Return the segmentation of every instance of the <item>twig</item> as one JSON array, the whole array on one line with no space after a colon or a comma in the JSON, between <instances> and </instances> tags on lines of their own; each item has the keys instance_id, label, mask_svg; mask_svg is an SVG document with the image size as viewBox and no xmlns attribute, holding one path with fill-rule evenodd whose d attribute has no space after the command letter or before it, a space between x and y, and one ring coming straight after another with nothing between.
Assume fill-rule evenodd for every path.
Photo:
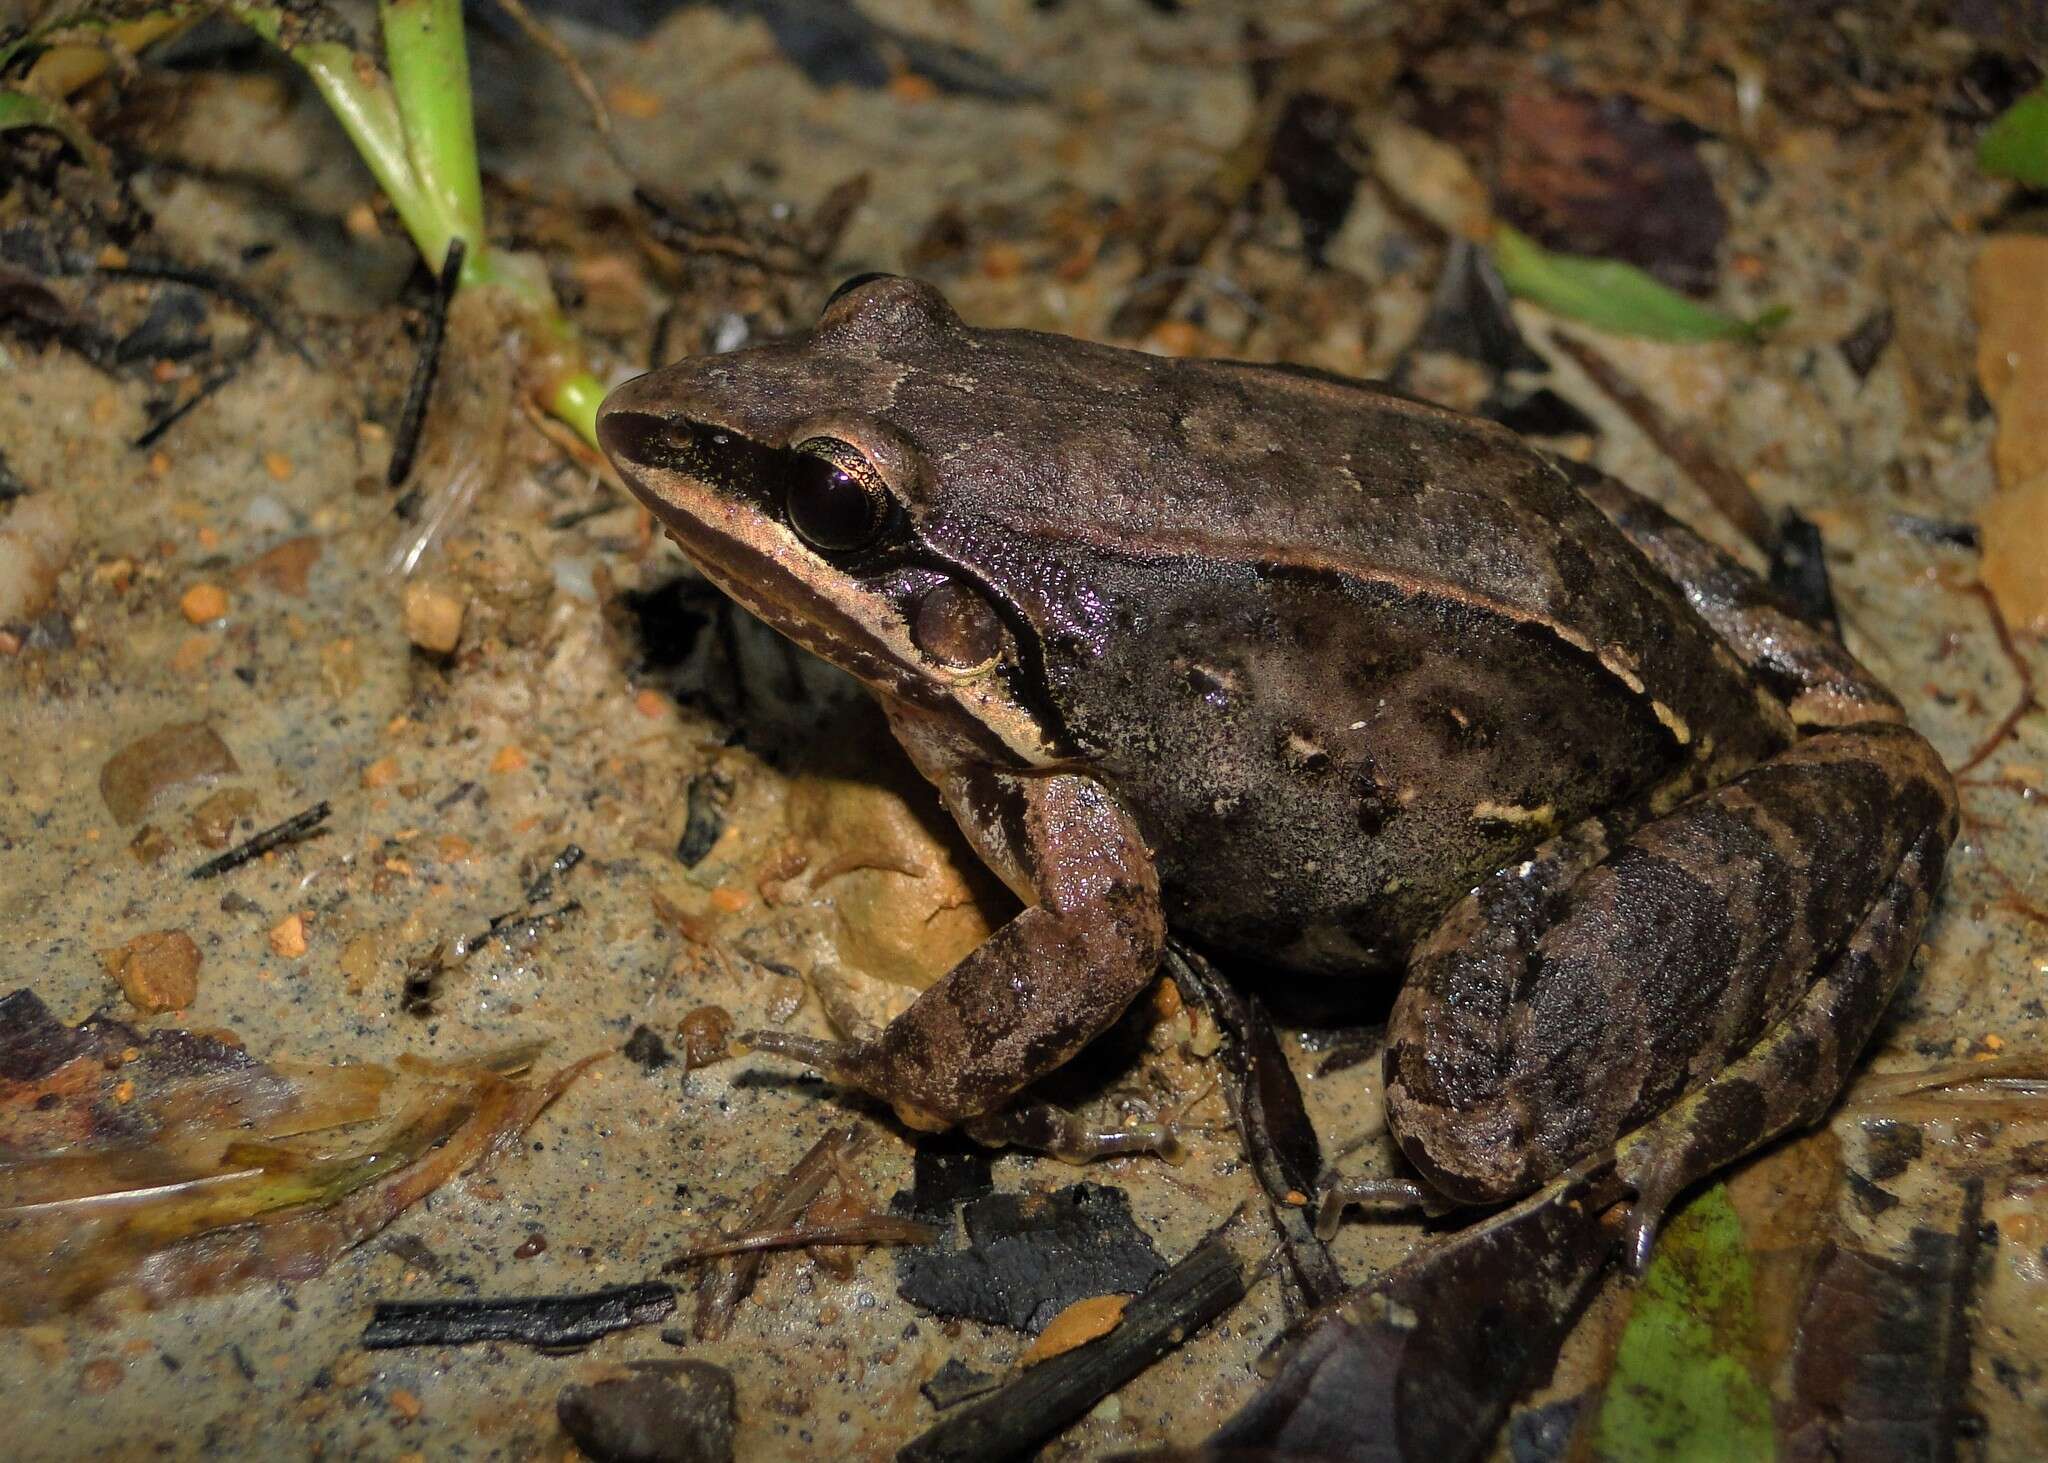
<instances>
[{"instance_id":1,"label":"twig","mask_svg":"<svg viewBox=\"0 0 2048 1463\"><path fill-rule=\"evenodd\" d=\"M2039 706L2031 666L2018 650L1995 598L1984 584L1978 582L1969 586L1969 590L1984 601L1991 624L2000 645L2020 680L2021 692L2016 703L1966 761L1953 771L1957 777L1964 776L1982 764L2014 731L2022 717Z\"/></svg>"},{"instance_id":2,"label":"twig","mask_svg":"<svg viewBox=\"0 0 2048 1463\"><path fill-rule=\"evenodd\" d=\"M301 339L287 330L267 303L238 282L203 268L167 259L131 255L119 266L72 258L66 261L66 273L95 273L105 277L158 281L189 286L227 301L311 367L320 363Z\"/></svg>"},{"instance_id":3,"label":"twig","mask_svg":"<svg viewBox=\"0 0 2048 1463\"><path fill-rule=\"evenodd\" d=\"M871 1131L852 1125L827 1131L789 1172L767 1183L746 1217L745 1226L757 1229L790 1224L816 1199L835 1172L835 1157L840 1154L851 1156L872 1137ZM699 1280L693 1333L700 1341L720 1338L735 1306L750 1292L766 1255L756 1250L732 1256L728 1263L711 1266Z\"/></svg>"},{"instance_id":4,"label":"twig","mask_svg":"<svg viewBox=\"0 0 2048 1463\"><path fill-rule=\"evenodd\" d=\"M1591 345L1555 328L1550 337L1668 458L1692 478L1736 528L1767 554L1773 553L1779 536L1767 512L1740 474L1684 427L1670 420L1649 398Z\"/></svg>"},{"instance_id":5,"label":"twig","mask_svg":"<svg viewBox=\"0 0 2048 1463\"><path fill-rule=\"evenodd\" d=\"M497 0L498 5L531 42L548 54L563 71L584 103L594 127L623 170L626 164L618 152L613 122L609 111L591 78L568 47L529 12L521 0Z\"/></svg>"},{"instance_id":6,"label":"twig","mask_svg":"<svg viewBox=\"0 0 2048 1463\"><path fill-rule=\"evenodd\" d=\"M243 347L227 358L204 380L192 396L157 420L130 443L135 450L145 450L152 447L175 425L232 380L255 352L259 338L252 336Z\"/></svg>"},{"instance_id":7,"label":"twig","mask_svg":"<svg viewBox=\"0 0 2048 1463\"><path fill-rule=\"evenodd\" d=\"M529 906L539 903L553 894L556 879L576 867L586 855L579 845L571 843L564 846L551 863L528 886L524 894L525 903Z\"/></svg>"},{"instance_id":8,"label":"twig","mask_svg":"<svg viewBox=\"0 0 2048 1463\"><path fill-rule=\"evenodd\" d=\"M493 916L489 927L476 935L459 939L453 955L458 959L466 959L490 940L495 939L508 946L523 937L532 937L551 922L580 911L582 907L580 901L571 899L553 908L528 914L512 911Z\"/></svg>"},{"instance_id":9,"label":"twig","mask_svg":"<svg viewBox=\"0 0 2048 1463\"><path fill-rule=\"evenodd\" d=\"M187 877L194 880L211 878L233 870L284 844L303 838L315 830L331 815L331 804L323 799L318 803L271 827L257 833L243 843L192 869Z\"/></svg>"},{"instance_id":10,"label":"twig","mask_svg":"<svg viewBox=\"0 0 2048 1463\"><path fill-rule=\"evenodd\" d=\"M1184 994L1209 1012L1225 1039L1221 1052L1227 1102L1255 1174L1266 1193L1291 1273L1313 1308L1328 1302L1345 1290L1343 1279L1324 1243L1311 1226L1304 1204L1316 1185L1321 1165L1319 1144L1295 1078L1263 1007L1247 1000L1200 954L1175 944L1170 950L1166 968Z\"/></svg>"},{"instance_id":11,"label":"twig","mask_svg":"<svg viewBox=\"0 0 2048 1463\"><path fill-rule=\"evenodd\" d=\"M460 279L466 251L465 241L458 236L450 241L427 318L425 334L408 388L387 471L387 484L397 486L410 472L416 457L426 414L444 343L449 310Z\"/></svg>"},{"instance_id":12,"label":"twig","mask_svg":"<svg viewBox=\"0 0 2048 1463\"><path fill-rule=\"evenodd\" d=\"M706 1259L777 1249L846 1245L932 1244L939 1238L937 1227L920 1221L879 1212L850 1220L816 1224L799 1224L711 1238L686 1247L662 1266L663 1273L673 1273Z\"/></svg>"},{"instance_id":13,"label":"twig","mask_svg":"<svg viewBox=\"0 0 2048 1463\"><path fill-rule=\"evenodd\" d=\"M1025 1457L1237 1303L1247 1288L1247 1266L1219 1234L1213 1234L1129 1305L1120 1324L1106 1336L1033 1366L995 1394L948 1417L902 1449L897 1463L992 1463Z\"/></svg>"},{"instance_id":14,"label":"twig","mask_svg":"<svg viewBox=\"0 0 2048 1463\"><path fill-rule=\"evenodd\" d=\"M542 1347L584 1346L614 1331L660 1322L675 1310L675 1288L663 1283L648 1282L590 1293L542 1297L378 1302L360 1343L368 1350L423 1345L454 1345L477 1341L514 1341Z\"/></svg>"}]
</instances>

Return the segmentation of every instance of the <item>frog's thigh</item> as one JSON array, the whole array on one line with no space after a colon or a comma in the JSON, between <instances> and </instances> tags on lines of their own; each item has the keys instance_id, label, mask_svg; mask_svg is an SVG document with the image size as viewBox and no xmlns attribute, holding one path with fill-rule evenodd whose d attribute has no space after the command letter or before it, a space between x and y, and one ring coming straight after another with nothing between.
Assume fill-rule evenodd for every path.
<instances>
[{"instance_id":1,"label":"frog's thigh","mask_svg":"<svg viewBox=\"0 0 2048 1463\"><path fill-rule=\"evenodd\" d=\"M835 1067L837 1074L894 1103L907 1121L932 1127L992 1112L1030 1082L1059 1067L1116 1020L1153 978L1162 953L1165 929L1154 862L1134 824L1107 788L1081 775L1020 776L977 773L943 789L971 838L1003 875L1028 886L1035 900L925 992L874 1041L853 1048Z\"/></svg>"},{"instance_id":2,"label":"frog's thigh","mask_svg":"<svg viewBox=\"0 0 2048 1463\"><path fill-rule=\"evenodd\" d=\"M1760 578L1658 506L1617 480L1588 465L1560 461L1573 483L1665 577L1678 586L1695 612L1707 621L1742 662L1783 701L1800 727L1845 726L1870 721L1897 721L1903 715L1894 697L1832 637L1801 620Z\"/></svg>"},{"instance_id":3,"label":"frog's thigh","mask_svg":"<svg viewBox=\"0 0 2048 1463\"><path fill-rule=\"evenodd\" d=\"M1768 1069L1751 1077L1770 1100L1760 1112L1780 1126L1828 1106L1907 962L1956 822L1951 781L1931 747L1904 726L1877 723L1817 735L1602 850L1580 829L1546 847L1528 864L1500 871L1453 909L1417 951L1390 1025L1386 1064L1388 1120L1405 1153L1432 1183L1454 1197L1487 1202L1519 1194L1597 1152L1755 1055ZM1828 1052L1773 1044L1788 1028L1817 1019L1839 1032ZM1744 1148L1776 1130L1765 1126L1743 1138Z\"/></svg>"}]
</instances>

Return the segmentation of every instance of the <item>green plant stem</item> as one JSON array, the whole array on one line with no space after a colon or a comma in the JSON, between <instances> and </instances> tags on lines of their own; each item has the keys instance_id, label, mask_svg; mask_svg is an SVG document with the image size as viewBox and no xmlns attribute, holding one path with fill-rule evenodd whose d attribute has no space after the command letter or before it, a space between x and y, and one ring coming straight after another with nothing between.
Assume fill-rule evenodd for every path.
<instances>
[{"instance_id":1,"label":"green plant stem","mask_svg":"<svg viewBox=\"0 0 2048 1463\"><path fill-rule=\"evenodd\" d=\"M458 230L421 183L410 157L405 127L395 98L380 76L366 83L352 52L336 43L321 43L293 48L291 57L305 70L396 211L403 226L430 267L437 268Z\"/></svg>"},{"instance_id":2,"label":"green plant stem","mask_svg":"<svg viewBox=\"0 0 2048 1463\"><path fill-rule=\"evenodd\" d=\"M574 429L586 442L595 447L597 443L595 427L597 409L607 391L604 386L589 370L579 370L557 381L546 404L549 412Z\"/></svg>"},{"instance_id":3,"label":"green plant stem","mask_svg":"<svg viewBox=\"0 0 2048 1463\"><path fill-rule=\"evenodd\" d=\"M433 247L418 239L429 268L439 269L450 237L462 237L467 248L463 284L478 283L489 277L480 173L476 149L472 99L460 0L382 0L379 13L392 88L414 179L430 203L445 237L436 238Z\"/></svg>"}]
</instances>

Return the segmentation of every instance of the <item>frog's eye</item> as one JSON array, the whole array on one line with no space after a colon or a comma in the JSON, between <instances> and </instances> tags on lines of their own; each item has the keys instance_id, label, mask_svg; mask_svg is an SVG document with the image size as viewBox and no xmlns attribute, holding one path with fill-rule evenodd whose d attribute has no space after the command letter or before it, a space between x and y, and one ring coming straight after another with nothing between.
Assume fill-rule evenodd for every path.
<instances>
[{"instance_id":1,"label":"frog's eye","mask_svg":"<svg viewBox=\"0 0 2048 1463\"><path fill-rule=\"evenodd\" d=\"M790 525L810 546L829 552L848 552L871 543L885 522L889 499L876 470L856 448L838 439L819 437L798 444L792 461L784 507Z\"/></svg>"},{"instance_id":2,"label":"frog's eye","mask_svg":"<svg viewBox=\"0 0 2048 1463\"><path fill-rule=\"evenodd\" d=\"M896 277L884 271L867 271L850 276L834 288L821 309L821 314L845 296L871 282Z\"/></svg>"},{"instance_id":3,"label":"frog's eye","mask_svg":"<svg viewBox=\"0 0 2048 1463\"><path fill-rule=\"evenodd\" d=\"M1004 646L1004 630L994 611L980 595L951 581L939 584L922 595L911 622L911 636L917 647L949 670L964 673L984 669L998 658Z\"/></svg>"}]
</instances>

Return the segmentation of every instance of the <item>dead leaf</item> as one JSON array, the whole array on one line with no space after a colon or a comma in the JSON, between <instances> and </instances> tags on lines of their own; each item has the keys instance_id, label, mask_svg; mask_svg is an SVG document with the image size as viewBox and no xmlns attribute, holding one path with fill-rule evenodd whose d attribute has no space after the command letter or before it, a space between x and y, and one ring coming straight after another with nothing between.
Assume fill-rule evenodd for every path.
<instances>
[{"instance_id":1,"label":"dead leaf","mask_svg":"<svg viewBox=\"0 0 2048 1463\"><path fill-rule=\"evenodd\" d=\"M1073 1303L1057 1314L1039 1334L1020 1359L1019 1364L1028 1367L1107 1335L1120 1323L1131 1299L1128 1295L1110 1294L1086 1298Z\"/></svg>"}]
</instances>

